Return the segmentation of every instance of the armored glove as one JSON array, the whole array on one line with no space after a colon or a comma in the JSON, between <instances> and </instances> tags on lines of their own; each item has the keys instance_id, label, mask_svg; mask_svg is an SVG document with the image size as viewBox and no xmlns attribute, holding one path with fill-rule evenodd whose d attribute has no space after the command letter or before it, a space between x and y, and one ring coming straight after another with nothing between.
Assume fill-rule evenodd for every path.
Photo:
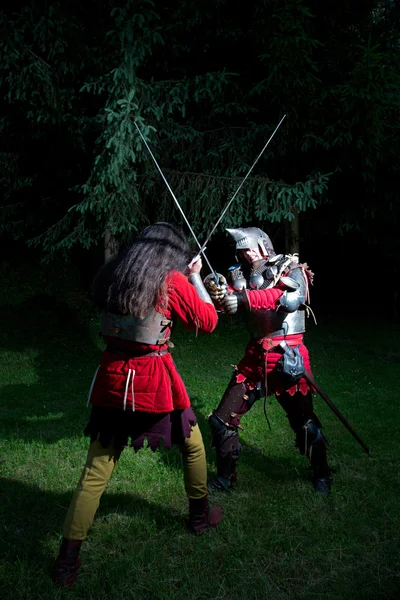
<instances>
[{"instance_id":1,"label":"armored glove","mask_svg":"<svg viewBox=\"0 0 400 600\"><path fill-rule=\"evenodd\" d=\"M224 297L221 303L222 303L225 312L230 315L235 314L235 313L244 309L248 306L248 300L247 295L245 291L241 292L234 292Z\"/></svg>"},{"instance_id":2,"label":"armored glove","mask_svg":"<svg viewBox=\"0 0 400 600\"><path fill-rule=\"evenodd\" d=\"M214 274L210 273L204 280L205 287L214 303L217 304L221 304L222 299L226 296L228 288L227 281L223 275L216 273L218 277L218 283L215 281Z\"/></svg>"}]
</instances>

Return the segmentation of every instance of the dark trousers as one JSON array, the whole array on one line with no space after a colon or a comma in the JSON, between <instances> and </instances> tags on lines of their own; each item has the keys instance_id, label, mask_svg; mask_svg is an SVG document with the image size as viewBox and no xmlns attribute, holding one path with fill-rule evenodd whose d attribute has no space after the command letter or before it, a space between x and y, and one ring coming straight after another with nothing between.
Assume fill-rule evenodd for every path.
<instances>
[{"instance_id":1,"label":"dark trousers","mask_svg":"<svg viewBox=\"0 0 400 600\"><path fill-rule=\"evenodd\" d=\"M236 383L236 376L234 375L218 406L213 412L209 420L213 436L213 444L216 448L217 458L217 475L226 479L231 479L235 474L240 448L238 433L242 416L248 412L254 404L264 393L262 387L250 390L245 383ZM312 393L304 394L297 392L292 396L285 392L276 397L285 412L296 437L296 447L309 458L315 478L324 477L330 474L326 456L326 440L321 431L321 424L313 408Z\"/></svg>"}]
</instances>

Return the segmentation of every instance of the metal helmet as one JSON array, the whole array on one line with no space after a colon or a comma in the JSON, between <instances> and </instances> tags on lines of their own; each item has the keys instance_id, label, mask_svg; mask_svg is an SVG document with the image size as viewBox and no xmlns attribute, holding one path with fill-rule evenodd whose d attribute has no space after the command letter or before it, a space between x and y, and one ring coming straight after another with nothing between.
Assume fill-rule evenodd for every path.
<instances>
[{"instance_id":1,"label":"metal helmet","mask_svg":"<svg viewBox=\"0 0 400 600\"><path fill-rule=\"evenodd\" d=\"M250 227L246 228L225 229L234 240L236 244L236 249L240 250L260 247L263 252L270 258L276 256L271 240L267 234L257 227Z\"/></svg>"}]
</instances>

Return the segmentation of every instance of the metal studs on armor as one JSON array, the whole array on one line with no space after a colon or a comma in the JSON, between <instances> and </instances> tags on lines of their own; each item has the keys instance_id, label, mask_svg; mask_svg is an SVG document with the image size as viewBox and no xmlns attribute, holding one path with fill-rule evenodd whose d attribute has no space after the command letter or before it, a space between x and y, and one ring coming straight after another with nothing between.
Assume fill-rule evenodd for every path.
<instances>
[{"instance_id":1,"label":"metal studs on armor","mask_svg":"<svg viewBox=\"0 0 400 600\"><path fill-rule=\"evenodd\" d=\"M235 265L229 269L231 276L231 280L232 286L235 291L241 291L247 287L247 283L245 278L240 267L240 265Z\"/></svg>"},{"instance_id":2,"label":"metal studs on armor","mask_svg":"<svg viewBox=\"0 0 400 600\"><path fill-rule=\"evenodd\" d=\"M267 279L272 279L278 272L278 267L275 265L271 266L267 266L264 272L264 277Z\"/></svg>"},{"instance_id":3,"label":"metal studs on armor","mask_svg":"<svg viewBox=\"0 0 400 600\"><path fill-rule=\"evenodd\" d=\"M255 274L250 277L249 284L251 289L259 289L264 283L264 277L259 273Z\"/></svg>"}]
</instances>

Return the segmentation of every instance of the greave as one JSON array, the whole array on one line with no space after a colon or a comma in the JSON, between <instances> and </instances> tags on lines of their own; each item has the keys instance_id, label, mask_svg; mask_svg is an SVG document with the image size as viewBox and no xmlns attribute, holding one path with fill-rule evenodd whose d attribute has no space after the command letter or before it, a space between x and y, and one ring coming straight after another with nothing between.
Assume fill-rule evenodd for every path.
<instances>
[{"instance_id":1,"label":"greave","mask_svg":"<svg viewBox=\"0 0 400 600\"><path fill-rule=\"evenodd\" d=\"M237 431L227 431L221 436L214 436L214 442L216 449L217 476L229 480L236 474L236 468L239 457L240 445Z\"/></svg>"},{"instance_id":2,"label":"greave","mask_svg":"<svg viewBox=\"0 0 400 600\"><path fill-rule=\"evenodd\" d=\"M313 472L314 479L318 479L330 476L331 472L331 469L328 464L327 459L326 445L326 441L324 435L320 440L312 444L310 448L309 455L311 465Z\"/></svg>"}]
</instances>

